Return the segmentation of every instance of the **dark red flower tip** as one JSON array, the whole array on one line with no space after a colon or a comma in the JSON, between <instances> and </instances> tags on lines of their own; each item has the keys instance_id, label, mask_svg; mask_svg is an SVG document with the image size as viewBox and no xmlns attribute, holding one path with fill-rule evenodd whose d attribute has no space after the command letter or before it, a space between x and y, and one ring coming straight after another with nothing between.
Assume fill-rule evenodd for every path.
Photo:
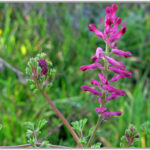
<instances>
[{"instance_id":1,"label":"dark red flower tip","mask_svg":"<svg viewBox=\"0 0 150 150\"><path fill-rule=\"evenodd\" d=\"M40 58L37 62L39 62L39 66L40 66L42 70L40 75L42 76L47 74L48 70L48 65L44 58Z\"/></svg>"},{"instance_id":2,"label":"dark red flower tip","mask_svg":"<svg viewBox=\"0 0 150 150\"><path fill-rule=\"evenodd\" d=\"M93 24L89 24L88 27L90 31L93 31L95 29L95 25Z\"/></svg>"},{"instance_id":3,"label":"dark red flower tip","mask_svg":"<svg viewBox=\"0 0 150 150\"><path fill-rule=\"evenodd\" d=\"M117 19L117 23L120 24L122 21L122 19L118 17Z\"/></svg>"},{"instance_id":4,"label":"dark red flower tip","mask_svg":"<svg viewBox=\"0 0 150 150\"><path fill-rule=\"evenodd\" d=\"M126 31L128 29L125 27L123 27L121 31L123 35Z\"/></svg>"}]
</instances>

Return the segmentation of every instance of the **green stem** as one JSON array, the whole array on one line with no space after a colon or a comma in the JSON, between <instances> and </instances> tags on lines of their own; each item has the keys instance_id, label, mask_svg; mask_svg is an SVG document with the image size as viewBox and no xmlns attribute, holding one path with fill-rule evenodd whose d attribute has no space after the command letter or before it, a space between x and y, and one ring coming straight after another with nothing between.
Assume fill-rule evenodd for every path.
<instances>
[{"instance_id":1,"label":"green stem","mask_svg":"<svg viewBox=\"0 0 150 150\"><path fill-rule=\"evenodd\" d=\"M97 123L93 132L88 142L87 147L90 147L95 136L96 132L98 128L102 122L103 119L100 115L97 122Z\"/></svg>"},{"instance_id":2,"label":"green stem","mask_svg":"<svg viewBox=\"0 0 150 150\"><path fill-rule=\"evenodd\" d=\"M98 117L97 123L93 132L88 142L87 147L90 147L93 141L96 134L96 132L101 123L102 123L103 119L101 115ZM106 78L107 80L108 70L108 63L105 59L104 62L104 75ZM105 107L106 92L104 90L102 99L102 103L101 107ZM106 51L105 49L106 54L106 56L109 51L109 46L106 42Z\"/></svg>"}]
</instances>

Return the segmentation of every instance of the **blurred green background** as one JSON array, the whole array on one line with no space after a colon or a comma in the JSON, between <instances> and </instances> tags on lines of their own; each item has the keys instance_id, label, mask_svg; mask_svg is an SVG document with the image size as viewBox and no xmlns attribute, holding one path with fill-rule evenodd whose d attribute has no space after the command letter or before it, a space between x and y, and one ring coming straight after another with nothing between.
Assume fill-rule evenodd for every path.
<instances>
[{"instance_id":1,"label":"blurred green background","mask_svg":"<svg viewBox=\"0 0 150 150\"><path fill-rule=\"evenodd\" d=\"M79 69L81 65L92 63L90 59L94 54L97 47L105 47L104 42L100 39L94 36L88 29L88 24L93 23L100 29L104 30L104 24L99 22L99 18L105 18L105 7L111 5L111 3L12 3L0 3L0 57L16 69L24 73L27 62L30 58L41 52L45 52L53 63L57 71L56 78L49 93L51 98L64 115L68 118L69 122L85 118L89 118L84 132L87 133L90 127L96 125L97 115L94 108L98 106L98 100L87 92L83 92L80 88L81 85L88 84L90 80L97 77L97 72L81 72ZM139 130L142 123L150 119L150 95L149 91L150 87L150 12L150 3L118 3L117 15L123 19L127 27L127 31L123 37L118 42L117 47L123 50L130 51L134 54L132 58L121 60L133 74L133 78L129 79L121 79L116 86L126 91L127 95L109 103L110 110L120 110L124 113L121 117L117 117L103 123L95 141L101 141L104 147L119 147L120 138L124 133L129 124L133 123ZM29 89L26 84L21 83L14 71L1 63L0 64L0 124L4 125L0 133L0 145L2 146L22 144L26 144L25 129L23 123L29 121L36 122L41 119L48 119L48 124L39 136L39 140L48 139L52 144L76 147L76 144L68 131L62 124L41 94L33 94ZM143 137L138 146L141 147L150 146L147 139Z\"/></svg>"}]
</instances>

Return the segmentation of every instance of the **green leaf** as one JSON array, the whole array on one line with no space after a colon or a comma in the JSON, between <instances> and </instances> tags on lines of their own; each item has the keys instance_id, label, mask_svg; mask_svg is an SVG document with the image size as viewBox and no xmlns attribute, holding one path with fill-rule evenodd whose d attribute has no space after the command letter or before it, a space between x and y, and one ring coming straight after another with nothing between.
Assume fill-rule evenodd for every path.
<instances>
[{"instance_id":1,"label":"green leaf","mask_svg":"<svg viewBox=\"0 0 150 150\"><path fill-rule=\"evenodd\" d=\"M31 76L32 74L32 70L31 72L30 68L26 68L26 74L27 74Z\"/></svg>"},{"instance_id":2,"label":"green leaf","mask_svg":"<svg viewBox=\"0 0 150 150\"><path fill-rule=\"evenodd\" d=\"M51 61L47 61L48 66L51 67L53 65Z\"/></svg>"},{"instance_id":3,"label":"green leaf","mask_svg":"<svg viewBox=\"0 0 150 150\"><path fill-rule=\"evenodd\" d=\"M35 145L36 139L34 138L30 138L28 141L29 144Z\"/></svg>"},{"instance_id":4,"label":"green leaf","mask_svg":"<svg viewBox=\"0 0 150 150\"><path fill-rule=\"evenodd\" d=\"M99 142L91 146L91 148L100 148L102 143Z\"/></svg>"},{"instance_id":5,"label":"green leaf","mask_svg":"<svg viewBox=\"0 0 150 150\"><path fill-rule=\"evenodd\" d=\"M81 120L80 121L80 127L83 129L87 121L86 117L85 119Z\"/></svg>"},{"instance_id":6,"label":"green leaf","mask_svg":"<svg viewBox=\"0 0 150 150\"><path fill-rule=\"evenodd\" d=\"M32 134L33 136L33 131L29 129L26 131L26 137L31 138Z\"/></svg>"},{"instance_id":7,"label":"green leaf","mask_svg":"<svg viewBox=\"0 0 150 150\"><path fill-rule=\"evenodd\" d=\"M47 123L47 120L43 119L44 120L40 120L37 125L37 127L39 130L44 127Z\"/></svg>"},{"instance_id":8,"label":"green leaf","mask_svg":"<svg viewBox=\"0 0 150 150\"><path fill-rule=\"evenodd\" d=\"M91 127L88 133L88 136L91 136L94 130L94 126L92 129Z\"/></svg>"},{"instance_id":9,"label":"green leaf","mask_svg":"<svg viewBox=\"0 0 150 150\"><path fill-rule=\"evenodd\" d=\"M37 67L37 75L40 75L41 71L42 71L41 67Z\"/></svg>"},{"instance_id":10,"label":"green leaf","mask_svg":"<svg viewBox=\"0 0 150 150\"><path fill-rule=\"evenodd\" d=\"M29 87L31 84L34 84L34 81L30 79L26 79L26 82Z\"/></svg>"},{"instance_id":11,"label":"green leaf","mask_svg":"<svg viewBox=\"0 0 150 150\"><path fill-rule=\"evenodd\" d=\"M51 144L47 141L43 141L41 145L40 144L41 149L42 147L44 148L47 147L45 148L50 148Z\"/></svg>"},{"instance_id":12,"label":"green leaf","mask_svg":"<svg viewBox=\"0 0 150 150\"><path fill-rule=\"evenodd\" d=\"M31 84L30 87L31 90L33 90L37 87L36 86L35 84Z\"/></svg>"},{"instance_id":13,"label":"green leaf","mask_svg":"<svg viewBox=\"0 0 150 150\"><path fill-rule=\"evenodd\" d=\"M30 122L25 122L24 124L28 130L29 129L34 130L34 124Z\"/></svg>"},{"instance_id":14,"label":"green leaf","mask_svg":"<svg viewBox=\"0 0 150 150\"><path fill-rule=\"evenodd\" d=\"M81 144L86 145L87 144L87 140L84 136L84 138L80 138L79 141Z\"/></svg>"}]
</instances>

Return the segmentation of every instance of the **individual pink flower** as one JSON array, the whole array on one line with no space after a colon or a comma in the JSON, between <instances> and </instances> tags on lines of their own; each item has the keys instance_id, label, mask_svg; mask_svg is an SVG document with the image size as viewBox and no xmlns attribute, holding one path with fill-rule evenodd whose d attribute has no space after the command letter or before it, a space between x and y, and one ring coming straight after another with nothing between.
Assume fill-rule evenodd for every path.
<instances>
[{"instance_id":1,"label":"individual pink flower","mask_svg":"<svg viewBox=\"0 0 150 150\"><path fill-rule=\"evenodd\" d=\"M113 116L119 116L123 113L119 111L108 111L103 113L103 117L106 118Z\"/></svg>"},{"instance_id":2,"label":"individual pink flower","mask_svg":"<svg viewBox=\"0 0 150 150\"><path fill-rule=\"evenodd\" d=\"M115 20L116 11L117 9L117 5L115 4L113 4L112 7L106 7L105 12L106 10L105 24L105 28L104 33L106 38L106 34L107 36L111 30L111 26L112 26Z\"/></svg>"},{"instance_id":3,"label":"individual pink flower","mask_svg":"<svg viewBox=\"0 0 150 150\"><path fill-rule=\"evenodd\" d=\"M124 96L126 94L125 91L120 92L122 93L117 92L119 93L115 93L115 92L111 94L111 95L106 98L106 102L107 101L119 98L120 96Z\"/></svg>"},{"instance_id":4,"label":"individual pink flower","mask_svg":"<svg viewBox=\"0 0 150 150\"><path fill-rule=\"evenodd\" d=\"M98 73L98 75L102 84L103 85L108 84L108 80L107 82L105 75L104 77L101 73Z\"/></svg>"},{"instance_id":5,"label":"individual pink flower","mask_svg":"<svg viewBox=\"0 0 150 150\"><path fill-rule=\"evenodd\" d=\"M97 37L99 37L103 39L103 33L97 29L96 28L94 24L90 24L88 27L90 31L93 31L95 33Z\"/></svg>"},{"instance_id":6,"label":"individual pink flower","mask_svg":"<svg viewBox=\"0 0 150 150\"><path fill-rule=\"evenodd\" d=\"M104 67L99 63L95 63L88 65L84 65L80 67L81 72L82 71L91 70L98 68L104 69Z\"/></svg>"},{"instance_id":7,"label":"individual pink flower","mask_svg":"<svg viewBox=\"0 0 150 150\"><path fill-rule=\"evenodd\" d=\"M117 32L118 26L121 22L122 21L121 18L117 17L116 16L114 25L111 30L111 34L113 34Z\"/></svg>"},{"instance_id":8,"label":"individual pink flower","mask_svg":"<svg viewBox=\"0 0 150 150\"><path fill-rule=\"evenodd\" d=\"M123 26L120 31L115 34L111 36L107 39L107 43L109 44L120 39L125 33L126 31L127 30L125 26Z\"/></svg>"},{"instance_id":9,"label":"individual pink flower","mask_svg":"<svg viewBox=\"0 0 150 150\"><path fill-rule=\"evenodd\" d=\"M81 88L82 90L91 92L93 95L97 95L102 96L102 93L86 85L85 85L81 86Z\"/></svg>"},{"instance_id":10,"label":"individual pink flower","mask_svg":"<svg viewBox=\"0 0 150 150\"><path fill-rule=\"evenodd\" d=\"M112 49L112 51L111 52L120 56L123 56L127 58L132 56L132 53L128 51L126 52L123 51L118 49Z\"/></svg>"},{"instance_id":11,"label":"individual pink flower","mask_svg":"<svg viewBox=\"0 0 150 150\"><path fill-rule=\"evenodd\" d=\"M123 62L119 62L112 58L108 56L103 56L108 62L110 64L116 67L117 68L125 70L127 68L121 63Z\"/></svg>"},{"instance_id":12,"label":"individual pink flower","mask_svg":"<svg viewBox=\"0 0 150 150\"><path fill-rule=\"evenodd\" d=\"M114 76L109 82L115 82L122 78L126 77L125 76L117 75L118 76Z\"/></svg>"},{"instance_id":13,"label":"individual pink flower","mask_svg":"<svg viewBox=\"0 0 150 150\"><path fill-rule=\"evenodd\" d=\"M100 83L96 80L91 80L91 84L95 87L100 86Z\"/></svg>"},{"instance_id":14,"label":"individual pink flower","mask_svg":"<svg viewBox=\"0 0 150 150\"><path fill-rule=\"evenodd\" d=\"M102 102L101 98L98 98L100 99L98 100L100 105Z\"/></svg>"},{"instance_id":15,"label":"individual pink flower","mask_svg":"<svg viewBox=\"0 0 150 150\"><path fill-rule=\"evenodd\" d=\"M122 76L122 77L126 77L131 78L132 77L132 73L128 71L119 69L114 67L108 67L109 70L111 70L116 73Z\"/></svg>"},{"instance_id":16,"label":"individual pink flower","mask_svg":"<svg viewBox=\"0 0 150 150\"><path fill-rule=\"evenodd\" d=\"M118 48L116 46L117 44L118 43L114 42L112 44L111 42L110 48Z\"/></svg>"},{"instance_id":17,"label":"individual pink flower","mask_svg":"<svg viewBox=\"0 0 150 150\"><path fill-rule=\"evenodd\" d=\"M114 88L114 87L109 84L105 84L107 85L102 86L102 89L106 90L110 93L115 93L123 95L122 94L124 95L125 92L119 89Z\"/></svg>"},{"instance_id":18,"label":"individual pink flower","mask_svg":"<svg viewBox=\"0 0 150 150\"><path fill-rule=\"evenodd\" d=\"M108 109L104 107L105 108L100 107L102 108L97 108L95 109L97 113L103 113Z\"/></svg>"},{"instance_id":19,"label":"individual pink flower","mask_svg":"<svg viewBox=\"0 0 150 150\"><path fill-rule=\"evenodd\" d=\"M102 56L103 56L103 49L99 47L96 49L96 54L90 59L93 60L95 62L96 62L100 61Z\"/></svg>"}]
</instances>

